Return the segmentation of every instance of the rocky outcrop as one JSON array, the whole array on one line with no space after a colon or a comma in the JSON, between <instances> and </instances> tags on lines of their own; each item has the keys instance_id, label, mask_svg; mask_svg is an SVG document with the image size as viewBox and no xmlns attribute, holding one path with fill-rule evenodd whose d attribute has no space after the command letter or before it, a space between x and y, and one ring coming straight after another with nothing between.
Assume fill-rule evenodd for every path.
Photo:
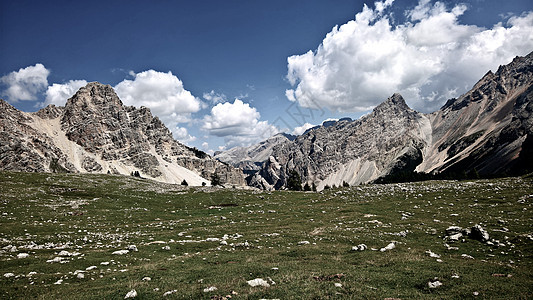
<instances>
[{"instance_id":1,"label":"rocky outcrop","mask_svg":"<svg viewBox=\"0 0 533 300\"><path fill-rule=\"evenodd\" d=\"M294 140L275 144L268 153L269 157L262 160L246 161L247 164L261 165L258 171L250 172L248 179L250 185L267 189L280 189L285 187L289 172L296 169L304 182L315 183L320 190L325 186L366 183L390 175L416 172L434 174L468 174L491 175L516 174L533 171L533 121L532 117L533 107L533 53L525 57L517 57L508 65L500 67L496 73L489 72L468 92L456 99L451 99L438 111L431 114L424 114L414 111L407 106L401 95L395 94L374 109L372 113L357 120L343 119L330 124L310 129ZM228 154L218 154L222 157Z\"/></svg>"},{"instance_id":2,"label":"rocky outcrop","mask_svg":"<svg viewBox=\"0 0 533 300\"><path fill-rule=\"evenodd\" d=\"M217 173L222 183L234 185L245 185L244 176L240 170L218 161L196 149L188 147L174 140L171 133L166 126L145 107L137 108L123 105L111 86L93 82L82 88L61 107L49 106L35 113L20 112L4 101L0 101L0 150L0 167L5 170L12 170L36 172L52 172L56 171L110 173L128 174L138 170L142 176L165 182L179 183L184 179L191 185L208 184L212 174Z\"/></svg>"}]
</instances>

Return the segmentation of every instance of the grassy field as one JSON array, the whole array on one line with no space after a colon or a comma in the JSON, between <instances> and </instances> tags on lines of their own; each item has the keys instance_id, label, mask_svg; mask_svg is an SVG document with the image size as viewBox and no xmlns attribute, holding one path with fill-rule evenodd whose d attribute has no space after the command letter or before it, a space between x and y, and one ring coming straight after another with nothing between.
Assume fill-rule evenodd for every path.
<instances>
[{"instance_id":1,"label":"grassy field","mask_svg":"<svg viewBox=\"0 0 533 300\"><path fill-rule=\"evenodd\" d=\"M137 291L136 299L261 299L358 299L413 298L436 299L483 298L520 299L533 298L533 178L464 181L432 181L417 183L361 186L328 190L322 193L249 191L234 189L188 188L129 177L106 175L36 174L1 172L0 178L0 299L122 299L132 290ZM489 233L493 246L467 237L453 243L445 240L445 229L453 225L469 228L478 223ZM247 281L262 278L269 286L252 287ZM369 248L364 251L351 251L352 247L363 243ZM379 251L394 241L395 249ZM443 285L431 289L428 284L437 281ZM129 249L124 255L114 252Z\"/></svg>"}]
</instances>

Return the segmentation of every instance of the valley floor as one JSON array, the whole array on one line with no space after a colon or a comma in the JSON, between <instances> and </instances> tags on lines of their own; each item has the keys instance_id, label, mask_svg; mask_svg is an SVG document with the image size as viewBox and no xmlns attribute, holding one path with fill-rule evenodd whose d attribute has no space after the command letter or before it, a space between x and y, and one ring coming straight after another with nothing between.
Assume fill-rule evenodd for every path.
<instances>
[{"instance_id":1,"label":"valley floor","mask_svg":"<svg viewBox=\"0 0 533 300\"><path fill-rule=\"evenodd\" d=\"M487 298L519 299L532 297L533 291L533 178L523 177L467 181L440 181L379 185L364 185L315 193L293 192L267 192L210 188L188 188L119 175L41 174L0 172L0 299L121 299L136 293L135 299L243 299L278 298L282 299L319 298L357 299L412 298L438 299ZM488 240L463 235L455 242L446 231L451 225L469 229L477 224L490 236Z\"/></svg>"}]
</instances>

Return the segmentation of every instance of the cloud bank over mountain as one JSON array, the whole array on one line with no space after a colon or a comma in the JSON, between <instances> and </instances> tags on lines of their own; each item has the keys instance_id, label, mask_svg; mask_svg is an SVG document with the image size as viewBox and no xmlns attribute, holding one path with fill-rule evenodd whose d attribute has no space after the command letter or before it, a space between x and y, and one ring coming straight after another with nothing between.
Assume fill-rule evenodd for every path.
<instances>
[{"instance_id":1,"label":"cloud bank over mountain","mask_svg":"<svg viewBox=\"0 0 533 300\"><path fill-rule=\"evenodd\" d=\"M325 107L333 111L346 112L367 111L395 92L400 92L415 109L426 112L435 110L449 98L456 97L470 88L473 83L494 66L509 63L514 56L528 54L533 48L533 12L511 17L504 23L497 23L490 29L460 23L459 18L467 10L467 6L460 4L450 7L440 2L432 3L428 0L421 0L416 7L405 12L406 22L396 25L393 13L387 13L394 1L376 2L374 10L367 6L350 21L340 26L335 26L326 36L316 50L289 57L287 78L293 87L285 92L289 101L296 101L303 107Z\"/></svg>"}]
</instances>

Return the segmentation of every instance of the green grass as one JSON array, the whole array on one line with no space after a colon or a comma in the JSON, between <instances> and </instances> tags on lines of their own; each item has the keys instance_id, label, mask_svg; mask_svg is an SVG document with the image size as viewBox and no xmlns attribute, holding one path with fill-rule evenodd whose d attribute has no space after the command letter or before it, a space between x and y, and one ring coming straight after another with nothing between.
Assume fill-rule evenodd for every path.
<instances>
[{"instance_id":1,"label":"green grass","mask_svg":"<svg viewBox=\"0 0 533 300\"><path fill-rule=\"evenodd\" d=\"M280 298L285 299L373 299L396 298L453 299L468 298L527 299L533 296L533 177L467 181L436 181L383 185L370 185L328 190L323 193L246 191L234 189L188 188L129 177L108 175L39 174L0 172L0 299L122 299L132 288L138 292L137 299L160 299L166 291L178 290L167 299L209 299L216 296L232 295L232 299ZM469 238L451 245L459 250L448 250L443 239L447 226L469 227L480 223L489 232L490 237L506 244L497 248ZM276 283L268 287L251 287L246 282L256 278L271 279ZM65 258L67 263L50 263L62 249L81 254ZM126 249L135 244L139 251L113 256L114 251ZM351 252L351 247L363 243L370 247L365 252ZM436 277L444 284L439 288L429 289L428 282ZM384 252L378 251L392 241L397 241L395 249ZM427 249L441 255L440 262L426 254ZM222 238L225 234L227 246L207 238ZM82 280L74 274L77 270L85 271ZM29 253L28 258L17 258L18 253ZM218 290L211 292L202 291L214 285ZM462 254L471 255L474 259L463 258ZM98 267L85 272L90 265ZM12 253L10 245L18 248Z\"/></svg>"}]
</instances>

